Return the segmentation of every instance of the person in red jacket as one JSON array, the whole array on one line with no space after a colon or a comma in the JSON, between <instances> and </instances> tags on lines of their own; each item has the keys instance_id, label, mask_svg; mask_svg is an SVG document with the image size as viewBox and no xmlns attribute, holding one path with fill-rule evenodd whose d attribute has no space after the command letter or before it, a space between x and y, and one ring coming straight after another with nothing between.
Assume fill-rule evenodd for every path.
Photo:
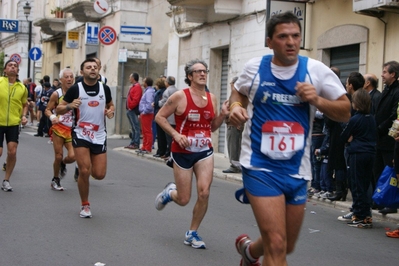
<instances>
[{"instance_id":1,"label":"person in red jacket","mask_svg":"<svg viewBox=\"0 0 399 266\"><path fill-rule=\"evenodd\" d=\"M133 73L128 77L132 85L130 89L127 96L126 105L127 112L126 113L130 123L132 130L130 144L124 148L131 149L138 149L140 144L140 125L138 117L139 113L139 105L142 95L142 90L141 86L139 82L139 77L138 73Z\"/></svg>"}]
</instances>

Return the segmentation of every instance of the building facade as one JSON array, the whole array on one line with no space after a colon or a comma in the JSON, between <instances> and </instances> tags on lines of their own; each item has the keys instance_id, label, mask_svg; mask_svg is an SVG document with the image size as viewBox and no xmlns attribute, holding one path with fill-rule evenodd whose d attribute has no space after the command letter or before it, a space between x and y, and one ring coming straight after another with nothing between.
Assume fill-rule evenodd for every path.
<instances>
[{"instance_id":1,"label":"building facade","mask_svg":"<svg viewBox=\"0 0 399 266\"><path fill-rule=\"evenodd\" d=\"M128 77L131 72L138 72L141 77L150 76L155 79L161 75L172 75L176 77L177 87L181 89L187 86L184 82L184 66L190 59L201 58L207 62L210 70L208 82L209 89L219 98L221 103L230 95L228 82L240 73L245 63L253 57L273 53L265 45L265 25L268 15L267 8L269 4L270 15L285 10L292 10L303 22L303 46L300 53L323 62L328 66L335 66L341 69L341 81L345 81L350 72L373 73L380 76L383 63L392 60L399 60L396 48L398 40L396 26L399 21L399 0L299 0L295 1L241 0L81 0L34 0L22 1L2 0L0 12L1 18L21 20L19 33L1 33L0 50L6 55L4 59L8 60L10 55L17 53L21 55L21 78L27 77L28 40L27 21L33 21L31 46L40 48L43 53L41 60L33 63L36 82L43 74L48 74L52 78L57 78L60 69L69 66L78 76L81 62L87 57L96 56L102 61L101 74L106 76L112 91L117 110L116 118L108 124L108 134L125 134L129 132L128 123L125 113L125 99L129 88ZM93 25L97 25L97 30L107 26L115 30L117 39L111 44L93 44L88 41L89 35L93 36ZM215 151L226 153L225 144L225 129L223 125L213 136ZM23 10L27 1L33 8L27 20ZM125 33L134 26L144 31L138 34ZM95 10L96 3L101 8L104 3L108 6L100 13ZM379 81L379 90L384 85Z\"/></svg>"}]
</instances>

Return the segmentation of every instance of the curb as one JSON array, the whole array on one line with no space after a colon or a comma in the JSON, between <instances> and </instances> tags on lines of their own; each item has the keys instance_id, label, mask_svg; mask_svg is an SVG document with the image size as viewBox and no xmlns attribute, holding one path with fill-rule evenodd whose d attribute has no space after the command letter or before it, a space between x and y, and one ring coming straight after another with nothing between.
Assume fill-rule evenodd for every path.
<instances>
[{"instance_id":1,"label":"curb","mask_svg":"<svg viewBox=\"0 0 399 266\"><path fill-rule=\"evenodd\" d=\"M332 201L324 199L319 198L312 196L310 199L308 196L308 203L312 203L313 205L317 204L329 207L336 208L346 209L348 213L351 210L349 210L352 204L352 201ZM372 217L378 221L380 221L399 222L399 213L390 214L384 215L378 212L378 210L372 210Z\"/></svg>"}]
</instances>

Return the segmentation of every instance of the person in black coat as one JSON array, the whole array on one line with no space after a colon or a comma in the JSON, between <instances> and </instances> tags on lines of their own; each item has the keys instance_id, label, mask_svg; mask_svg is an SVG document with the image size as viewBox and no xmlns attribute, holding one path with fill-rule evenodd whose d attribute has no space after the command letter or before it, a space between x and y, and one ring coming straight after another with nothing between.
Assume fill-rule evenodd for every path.
<instances>
[{"instance_id":1,"label":"person in black coat","mask_svg":"<svg viewBox=\"0 0 399 266\"><path fill-rule=\"evenodd\" d=\"M375 110L381 97L381 93L378 89L378 81L377 77L373 74L365 74L364 77L365 81L364 88L369 94L371 98L371 107L370 114L373 115L375 114Z\"/></svg>"},{"instance_id":2,"label":"person in black coat","mask_svg":"<svg viewBox=\"0 0 399 266\"><path fill-rule=\"evenodd\" d=\"M393 122L397 117L397 113L399 98L399 84L398 80L399 76L399 63L396 61L389 61L383 65L382 80L385 85L384 89L381 94L381 98L376 107L375 114L374 115L377 127L377 147L375 161L373 169L374 179L372 183L374 192L377 181L386 165L393 167L395 140L388 135L389 128L391 127ZM396 213L397 209L383 208L379 212L384 214L391 213Z\"/></svg>"},{"instance_id":3,"label":"person in black coat","mask_svg":"<svg viewBox=\"0 0 399 266\"><path fill-rule=\"evenodd\" d=\"M164 130L157 123L156 125L157 143L158 145L156 154L152 155L155 157L164 157L167 151L167 145L166 134ZM156 91L154 97L154 104L153 102L154 110L154 119L160 108L161 108L159 104L159 103L162 99L163 94L166 89L164 80L160 78L155 81L155 83Z\"/></svg>"}]
</instances>

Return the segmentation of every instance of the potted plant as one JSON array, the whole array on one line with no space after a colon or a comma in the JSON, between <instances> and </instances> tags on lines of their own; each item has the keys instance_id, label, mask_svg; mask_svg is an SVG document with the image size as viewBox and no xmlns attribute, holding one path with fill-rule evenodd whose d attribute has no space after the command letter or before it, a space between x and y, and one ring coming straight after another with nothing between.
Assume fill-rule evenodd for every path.
<instances>
[{"instance_id":1,"label":"potted plant","mask_svg":"<svg viewBox=\"0 0 399 266\"><path fill-rule=\"evenodd\" d=\"M51 10L51 14L54 14L56 18L63 18L63 14L64 15L62 10L61 7L55 7L55 8Z\"/></svg>"}]
</instances>

